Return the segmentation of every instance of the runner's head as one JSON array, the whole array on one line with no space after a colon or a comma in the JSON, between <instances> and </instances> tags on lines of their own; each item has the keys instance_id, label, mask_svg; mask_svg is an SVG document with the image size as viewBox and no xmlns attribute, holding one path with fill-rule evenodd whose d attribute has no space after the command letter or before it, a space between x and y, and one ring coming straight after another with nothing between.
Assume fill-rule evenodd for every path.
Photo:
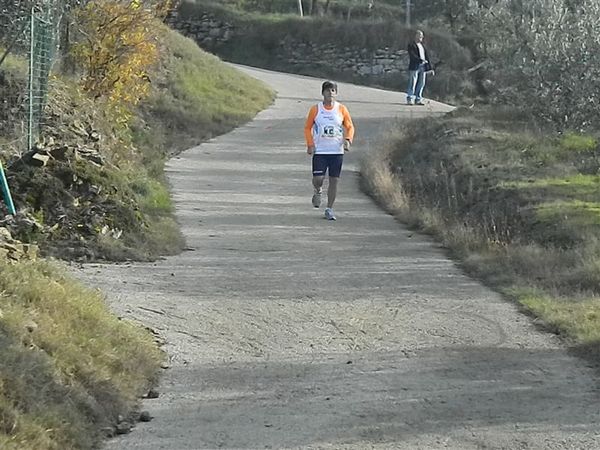
<instances>
[{"instance_id":1,"label":"runner's head","mask_svg":"<svg viewBox=\"0 0 600 450\"><path fill-rule=\"evenodd\" d=\"M335 91L336 94L338 90L337 85L335 82L331 81L324 81L322 85L322 94L324 94L326 90L330 89L334 91Z\"/></svg>"},{"instance_id":2,"label":"runner's head","mask_svg":"<svg viewBox=\"0 0 600 450\"><path fill-rule=\"evenodd\" d=\"M332 104L337 95L337 83L330 81L325 81L322 85L322 90L323 100L324 104L328 105Z\"/></svg>"}]
</instances>

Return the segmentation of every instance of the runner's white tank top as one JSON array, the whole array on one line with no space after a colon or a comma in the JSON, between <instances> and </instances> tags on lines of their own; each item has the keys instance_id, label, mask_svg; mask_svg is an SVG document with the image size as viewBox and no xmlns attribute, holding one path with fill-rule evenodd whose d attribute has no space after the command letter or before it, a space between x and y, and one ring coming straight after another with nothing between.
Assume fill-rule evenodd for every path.
<instances>
[{"instance_id":1,"label":"runner's white tank top","mask_svg":"<svg viewBox=\"0 0 600 450\"><path fill-rule=\"evenodd\" d=\"M339 103L334 101L332 110L326 110L321 101L317 106L317 113L314 120L313 133L316 154L344 154L343 146L344 141L343 116L340 111Z\"/></svg>"}]
</instances>

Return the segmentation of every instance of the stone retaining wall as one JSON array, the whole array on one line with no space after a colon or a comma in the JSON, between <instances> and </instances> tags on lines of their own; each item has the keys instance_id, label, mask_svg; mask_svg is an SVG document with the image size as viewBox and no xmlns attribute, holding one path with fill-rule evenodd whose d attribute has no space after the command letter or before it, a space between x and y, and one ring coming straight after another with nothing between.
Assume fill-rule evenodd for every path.
<instances>
[{"instance_id":1,"label":"stone retaining wall","mask_svg":"<svg viewBox=\"0 0 600 450\"><path fill-rule=\"evenodd\" d=\"M200 18L188 19L180 18L177 11L173 11L166 20L167 24L183 35L192 39L202 48L208 51L213 51L216 46L228 42L233 36L234 30L234 26L207 13L203 14Z\"/></svg>"},{"instance_id":2,"label":"stone retaining wall","mask_svg":"<svg viewBox=\"0 0 600 450\"><path fill-rule=\"evenodd\" d=\"M359 48L339 47L332 43L320 44L300 41L289 35L282 40L275 52L275 56L281 61L292 67L330 67L351 76L366 77L387 77L407 70L408 62L408 55L405 49L382 48L372 51ZM202 48L211 52L218 52L219 46L225 45L240 32L232 25L205 12L200 18L192 19L180 18L176 11L167 20L168 24L182 34L192 39Z\"/></svg>"},{"instance_id":3,"label":"stone retaining wall","mask_svg":"<svg viewBox=\"0 0 600 450\"><path fill-rule=\"evenodd\" d=\"M320 44L300 42L289 36L281 43L276 53L280 59L293 66L326 66L335 67L338 71L357 76L368 76L373 77L393 75L407 70L408 65L408 55L406 50L392 49L386 47L371 51L363 49L345 47L340 48L334 44Z\"/></svg>"}]
</instances>

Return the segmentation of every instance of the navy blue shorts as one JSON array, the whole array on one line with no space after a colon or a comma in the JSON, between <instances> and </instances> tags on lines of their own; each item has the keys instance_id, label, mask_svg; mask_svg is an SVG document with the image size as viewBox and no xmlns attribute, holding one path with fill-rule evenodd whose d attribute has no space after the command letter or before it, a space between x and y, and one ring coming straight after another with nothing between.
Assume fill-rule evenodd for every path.
<instances>
[{"instance_id":1,"label":"navy blue shorts","mask_svg":"<svg viewBox=\"0 0 600 450\"><path fill-rule=\"evenodd\" d=\"M324 176L328 172L330 177L340 177L343 161L343 154L314 154L312 161L312 170L313 176Z\"/></svg>"}]
</instances>

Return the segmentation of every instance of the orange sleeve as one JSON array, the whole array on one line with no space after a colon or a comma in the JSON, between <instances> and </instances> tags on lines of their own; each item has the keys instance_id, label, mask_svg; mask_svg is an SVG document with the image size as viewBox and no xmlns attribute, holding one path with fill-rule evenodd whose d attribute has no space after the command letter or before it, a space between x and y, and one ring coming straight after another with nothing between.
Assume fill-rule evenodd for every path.
<instances>
[{"instance_id":1,"label":"orange sleeve","mask_svg":"<svg viewBox=\"0 0 600 450\"><path fill-rule=\"evenodd\" d=\"M344 138L349 140L351 142L353 141L355 130L350 114L348 110L345 106L341 105L340 110L342 114L343 118L343 124L345 133L344 134Z\"/></svg>"},{"instance_id":2,"label":"orange sleeve","mask_svg":"<svg viewBox=\"0 0 600 450\"><path fill-rule=\"evenodd\" d=\"M304 134L307 147L310 146L314 146L313 131L313 127L314 123L317 113L317 105L313 105L309 111L305 124L304 129Z\"/></svg>"}]
</instances>

